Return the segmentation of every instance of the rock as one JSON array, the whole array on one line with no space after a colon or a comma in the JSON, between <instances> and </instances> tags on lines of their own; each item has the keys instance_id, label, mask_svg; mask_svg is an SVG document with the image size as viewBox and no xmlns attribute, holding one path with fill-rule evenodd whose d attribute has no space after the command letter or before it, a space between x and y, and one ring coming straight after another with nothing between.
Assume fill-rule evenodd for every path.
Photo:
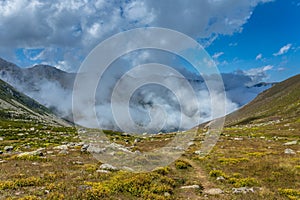
<instances>
[{"instance_id":1,"label":"rock","mask_svg":"<svg viewBox=\"0 0 300 200\"><path fill-rule=\"evenodd\" d=\"M243 138L234 138L235 141L243 141Z\"/></svg>"},{"instance_id":2,"label":"rock","mask_svg":"<svg viewBox=\"0 0 300 200\"><path fill-rule=\"evenodd\" d=\"M2 150L1 152L0 150L0 155L3 154Z\"/></svg>"},{"instance_id":3,"label":"rock","mask_svg":"<svg viewBox=\"0 0 300 200\"><path fill-rule=\"evenodd\" d=\"M206 194L213 195L218 195L224 193L222 192L224 191L219 188L212 188L210 189L209 189L202 191Z\"/></svg>"},{"instance_id":4,"label":"rock","mask_svg":"<svg viewBox=\"0 0 300 200\"><path fill-rule=\"evenodd\" d=\"M134 141L134 143L137 143L141 141L141 139L140 138L136 138Z\"/></svg>"},{"instance_id":5,"label":"rock","mask_svg":"<svg viewBox=\"0 0 300 200\"><path fill-rule=\"evenodd\" d=\"M0 141L3 141L4 140L3 137L0 137Z\"/></svg>"},{"instance_id":6,"label":"rock","mask_svg":"<svg viewBox=\"0 0 300 200\"><path fill-rule=\"evenodd\" d=\"M133 172L134 172L134 169L131 168L126 166L123 166L122 169L126 171Z\"/></svg>"},{"instance_id":7,"label":"rock","mask_svg":"<svg viewBox=\"0 0 300 200\"><path fill-rule=\"evenodd\" d=\"M222 176L220 176L215 179L218 181L224 181L226 179Z\"/></svg>"},{"instance_id":8,"label":"rock","mask_svg":"<svg viewBox=\"0 0 300 200\"><path fill-rule=\"evenodd\" d=\"M96 170L97 173L110 173L110 171L106 170L99 169L101 170Z\"/></svg>"},{"instance_id":9,"label":"rock","mask_svg":"<svg viewBox=\"0 0 300 200\"><path fill-rule=\"evenodd\" d=\"M292 155L297 153L293 150L291 149L285 149L284 152L286 154L292 154Z\"/></svg>"},{"instance_id":10,"label":"rock","mask_svg":"<svg viewBox=\"0 0 300 200\"><path fill-rule=\"evenodd\" d=\"M43 156L43 155L42 151L38 149L38 150L30 152L25 152L18 154L17 158L18 157L31 156Z\"/></svg>"},{"instance_id":11,"label":"rock","mask_svg":"<svg viewBox=\"0 0 300 200\"><path fill-rule=\"evenodd\" d=\"M114 171L118 170L118 168L113 166L109 164L102 164L101 166L100 164L100 169L103 170L107 170Z\"/></svg>"},{"instance_id":12,"label":"rock","mask_svg":"<svg viewBox=\"0 0 300 200\"><path fill-rule=\"evenodd\" d=\"M282 144L286 146L292 145L295 145L299 142L297 141L293 141L289 142Z\"/></svg>"},{"instance_id":13,"label":"rock","mask_svg":"<svg viewBox=\"0 0 300 200\"><path fill-rule=\"evenodd\" d=\"M200 189L200 186L198 185L190 185L186 186L182 186L181 189Z\"/></svg>"},{"instance_id":14,"label":"rock","mask_svg":"<svg viewBox=\"0 0 300 200\"><path fill-rule=\"evenodd\" d=\"M165 192L164 195L166 197L170 197L172 195L168 192Z\"/></svg>"},{"instance_id":15,"label":"rock","mask_svg":"<svg viewBox=\"0 0 300 200\"><path fill-rule=\"evenodd\" d=\"M83 144L81 148L81 152L86 152L89 146L89 144Z\"/></svg>"},{"instance_id":16,"label":"rock","mask_svg":"<svg viewBox=\"0 0 300 200\"><path fill-rule=\"evenodd\" d=\"M0 160L0 165L2 163L6 163L8 161L4 160Z\"/></svg>"},{"instance_id":17,"label":"rock","mask_svg":"<svg viewBox=\"0 0 300 200\"><path fill-rule=\"evenodd\" d=\"M72 163L78 165L83 165L84 163L80 161L76 161Z\"/></svg>"},{"instance_id":18,"label":"rock","mask_svg":"<svg viewBox=\"0 0 300 200\"><path fill-rule=\"evenodd\" d=\"M57 146L52 149L59 150L68 150L68 146L66 145L59 145L61 146Z\"/></svg>"},{"instance_id":19,"label":"rock","mask_svg":"<svg viewBox=\"0 0 300 200\"><path fill-rule=\"evenodd\" d=\"M189 141L188 146L190 146L194 145L194 142L190 142Z\"/></svg>"},{"instance_id":20,"label":"rock","mask_svg":"<svg viewBox=\"0 0 300 200\"><path fill-rule=\"evenodd\" d=\"M193 153L196 154L200 156L203 156L204 154L205 153L200 150L198 150Z\"/></svg>"},{"instance_id":21,"label":"rock","mask_svg":"<svg viewBox=\"0 0 300 200\"><path fill-rule=\"evenodd\" d=\"M4 151L8 152L12 151L14 147L12 146L5 146L4 149Z\"/></svg>"},{"instance_id":22,"label":"rock","mask_svg":"<svg viewBox=\"0 0 300 200\"><path fill-rule=\"evenodd\" d=\"M106 150L106 148L100 148L93 146L89 146L87 150L88 152L93 153L98 153L96 154L104 153Z\"/></svg>"},{"instance_id":23,"label":"rock","mask_svg":"<svg viewBox=\"0 0 300 200\"><path fill-rule=\"evenodd\" d=\"M66 150L64 149L62 150L57 154L62 155L66 155L70 153Z\"/></svg>"},{"instance_id":24,"label":"rock","mask_svg":"<svg viewBox=\"0 0 300 200\"><path fill-rule=\"evenodd\" d=\"M234 194L238 194L242 193L245 194L249 192L250 192L254 193L254 189L252 188L245 187L241 187L239 188L232 188L233 195Z\"/></svg>"}]
</instances>

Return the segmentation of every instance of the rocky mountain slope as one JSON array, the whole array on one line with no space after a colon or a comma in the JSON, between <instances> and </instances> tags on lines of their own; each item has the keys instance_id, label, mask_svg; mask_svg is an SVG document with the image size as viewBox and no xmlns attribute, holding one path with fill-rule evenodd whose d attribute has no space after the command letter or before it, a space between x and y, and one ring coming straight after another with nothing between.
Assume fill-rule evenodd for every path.
<instances>
[{"instance_id":1,"label":"rocky mountain slope","mask_svg":"<svg viewBox=\"0 0 300 200\"><path fill-rule=\"evenodd\" d=\"M36 123L47 124L57 126L69 126L69 124L63 120L60 119L53 114L50 110L29 97L19 92L10 85L4 81L0 80L0 116L1 120L22 121L27 122L25 121L30 121Z\"/></svg>"}]
</instances>

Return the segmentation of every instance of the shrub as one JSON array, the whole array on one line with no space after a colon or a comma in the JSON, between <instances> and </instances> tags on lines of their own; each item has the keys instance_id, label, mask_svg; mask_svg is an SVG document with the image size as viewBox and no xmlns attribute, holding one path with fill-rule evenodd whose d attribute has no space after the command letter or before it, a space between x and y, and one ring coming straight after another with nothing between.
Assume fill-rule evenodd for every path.
<instances>
[{"instance_id":1,"label":"shrub","mask_svg":"<svg viewBox=\"0 0 300 200\"><path fill-rule=\"evenodd\" d=\"M291 189L285 189L279 188L278 190L280 194L285 196L292 200L296 199L295 200L300 198L300 192L299 190Z\"/></svg>"},{"instance_id":2,"label":"shrub","mask_svg":"<svg viewBox=\"0 0 300 200\"><path fill-rule=\"evenodd\" d=\"M240 178L242 179L235 178L231 178L227 181L230 183L234 185L234 187L248 187L246 186L250 187L258 185L258 181L254 178Z\"/></svg>"},{"instance_id":3,"label":"shrub","mask_svg":"<svg viewBox=\"0 0 300 200\"><path fill-rule=\"evenodd\" d=\"M221 176L225 178L226 177L228 176L222 171L220 170L213 170L209 172L209 175L212 177L220 177Z\"/></svg>"},{"instance_id":4,"label":"shrub","mask_svg":"<svg viewBox=\"0 0 300 200\"><path fill-rule=\"evenodd\" d=\"M177 160L175 163L176 170L177 169L186 169L190 167L191 167L190 163L187 162L183 160Z\"/></svg>"}]
</instances>

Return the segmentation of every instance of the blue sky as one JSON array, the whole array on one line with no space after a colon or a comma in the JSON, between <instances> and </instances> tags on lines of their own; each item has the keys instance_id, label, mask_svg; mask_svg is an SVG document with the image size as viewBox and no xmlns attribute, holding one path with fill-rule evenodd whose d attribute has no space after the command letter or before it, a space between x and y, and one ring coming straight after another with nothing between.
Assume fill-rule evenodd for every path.
<instances>
[{"instance_id":1,"label":"blue sky","mask_svg":"<svg viewBox=\"0 0 300 200\"><path fill-rule=\"evenodd\" d=\"M258 76L264 81L280 81L299 73L300 53L300 28L298 24L300 20L300 0L192 0L188 1L174 0L155 1L151 0L120 0L116 1L96 0L72 0L68 2L31 0L8 0L0 1L0 56L23 67L27 67L37 64L48 64L67 71L76 71L82 61L95 46L106 38L121 31L139 27L152 26L170 28L184 33L201 42L218 65L220 71L224 73L241 73L252 76Z\"/></svg>"},{"instance_id":2,"label":"blue sky","mask_svg":"<svg viewBox=\"0 0 300 200\"><path fill-rule=\"evenodd\" d=\"M227 36L221 36L214 41L207 49L210 54L214 54L219 58L217 58L219 69L224 72L231 72L234 70L249 70L255 68L261 68L265 66L272 66L272 69L268 70L269 81L280 81L300 72L300 26L298 24L300 20L300 1L294 1L278 0L265 4L259 5L255 8L251 17L243 27L242 32ZM282 47L286 47L286 52L278 53Z\"/></svg>"}]
</instances>

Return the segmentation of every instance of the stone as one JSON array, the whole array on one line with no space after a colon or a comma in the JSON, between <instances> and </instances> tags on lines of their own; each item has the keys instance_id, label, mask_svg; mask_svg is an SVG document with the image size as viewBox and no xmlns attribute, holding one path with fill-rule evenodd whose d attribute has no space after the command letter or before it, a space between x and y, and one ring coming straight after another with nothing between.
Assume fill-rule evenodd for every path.
<instances>
[{"instance_id":1,"label":"stone","mask_svg":"<svg viewBox=\"0 0 300 200\"><path fill-rule=\"evenodd\" d=\"M239 188L232 188L233 195L234 194L238 194L242 193L245 194L249 192L250 192L254 193L254 189L252 188L245 187L241 187Z\"/></svg>"},{"instance_id":2,"label":"stone","mask_svg":"<svg viewBox=\"0 0 300 200\"><path fill-rule=\"evenodd\" d=\"M57 154L62 155L66 155L70 153L66 150L64 149L62 150Z\"/></svg>"},{"instance_id":3,"label":"stone","mask_svg":"<svg viewBox=\"0 0 300 200\"><path fill-rule=\"evenodd\" d=\"M141 141L141 139L140 138L136 138L134 141L134 143L137 143Z\"/></svg>"},{"instance_id":4,"label":"stone","mask_svg":"<svg viewBox=\"0 0 300 200\"><path fill-rule=\"evenodd\" d=\"M12 151L14 147L12 146L5 146L4 149L4 151L8 152Z\"/></svg>"},{"instance_id":5,"label":"stone","mask_svg":"<svg viewBox=\"0 0 300 200\"><path fill-rule=\"evenodd\" d=\"M243 138L234 138L235 141L243 141Z\"/></svg>"},{"instance_id":6,"label":"stone","mask_svg":"<svg viewBox=\"0 0 300 200\"><path fill-rule=\"evenodd\" d=\"M172 195L168 192L165 192L164 195L166 197L170 197Z\"/></svg>"},{"instance_id":7,"label":"stone","mask_svg":"<svg viewBox=\"0 0 300 200\"><path fill-rule=\"evenodd\" d=\"M182 186L181 189L200 189L200 186L198 185L190 185L186 186Z\"/></svg>"},{"instance_id":8,"label":"stone","mask_svg":"<svg viewBox=\"0 0 300 200\"><path fill-rule=\"evenodd\" d=\"M224 181L226 179L222 176L220 176L215 179L218 181Z\"/></svg>"},{"instance_id":9,"label":"stone","mask_svg":"<svg viewBox=\"0 0 300 200\"><path fill-rule=\"evenodd\" d=\"M209 189L202 191L206 194L213 195L218 195L224 193L222 192L224 191L219 188L212 188L210 189Z\"/></svg>"},{"instance_id":10,"label":"stone","mask_svg":"<svg viewBox=\"0 0 300 200\"><path fill-rule=\"evenodd\" d=\"M188 146L190 146L194 145L194 142L190 142L189 141Z\"/></svg>"},{"instance_id":11,"label":"stone","mask_svg":"<svg viewBox=\"0 0 300 200\"><path fill-rule=\"evenodd\" d=\"M103 170L107 170L114 171L118 170L118 168L113 166L109 164L102 164L101 166L100 164L100 169Z\"/></svg>"},{"instance_id":12,"label":"stone","mask_svg":"<svg viewBox=\"0 0 300 200\"><path fill-rule=\"evenodd\" d=\"M61 146L57 146L52 149L59 150L68 150L68 146L66 145L59 145Z\"/></svg>"},{"instance_id":13,"label":"stone","mask_svg":"<svg viewBox=\"0 0 300 200\"><path fill-rule=\"evenodd\" d=\"M299 142L297 141L293 141L285 143L283 145L287 146L294 145L295 145Z\"/></svg>"},{"instance_id":14,"label":"stone","mask_svg":"<svg viewBox=\"0 0 300 200\"><path fill-rule=\"evenodd\" d=\"M83 144L81 148L81 152L86 152L89 146L89 144Z\"/></svg>"},{"instance_id":15,"label":"stone","mask_svg":"<svg viewBox=\"0 0 300 200\"><path fill-rule=\"evenodd\" d=\"M4 140L3 137L0 137L0 141L3 141Z\"/></svg>"},{"instance_id":16,"label":"stone","mask_svg":"<svg viewBox=\"0 0 300 200\"><path fill-rule=\"evenodd\" d=\"M285 149L284 152L285 154L289 154L293 155L297 153L293 150L291 149Z\"/></svg>"},{"instance_id":17,"label":"stone","mask_svg":"<svg viewBox=\"0 0 300 200\"><path fill-rule=\"evenodd\" d=\"M97 173L110 173L110 171L106 170L99 169L101 170L96 170Z\"/></svg>"}]
</instances>

